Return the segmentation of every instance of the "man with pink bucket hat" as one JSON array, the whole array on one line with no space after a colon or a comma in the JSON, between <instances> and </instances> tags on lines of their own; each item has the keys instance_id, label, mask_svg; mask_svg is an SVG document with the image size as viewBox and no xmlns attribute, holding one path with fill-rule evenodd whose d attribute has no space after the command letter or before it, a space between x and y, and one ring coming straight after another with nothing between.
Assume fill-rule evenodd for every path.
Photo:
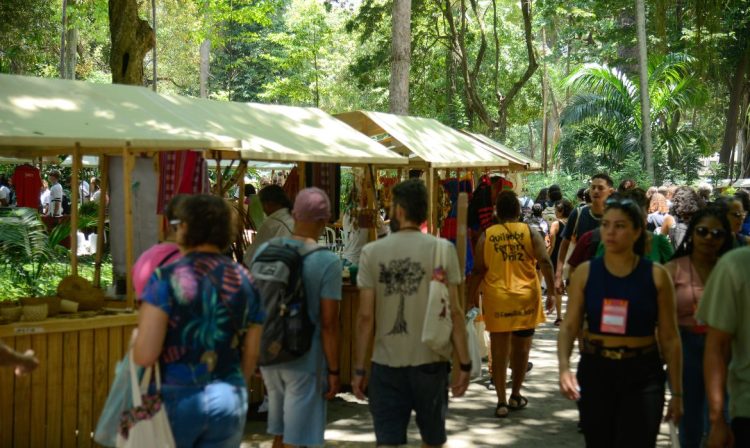
<instances>
[{"instance_id":1,"label":"man with pink bucket hat","mask_svg":"<svg viewBox=\"0 0 750 448\"><path fill-rule=\"evenodd\" d=\"M331 203L325 192L317 188L305 188L297 194L292 211L294 226L291 237L276 238L259 247L252 262L257 262L269 245L281 243L295 247L302 253L306 251L302 263L302 281L309 317L315 327L310 350L295 360L260 367L269 396L268 432L274 435L274 447L289 446L323 446L326 420L326 401L334 398L340 387L339 374L339 305L342 289L340 260L333 252L317 249L317 242L331 217Z\"/></svg>"}]
</instances>

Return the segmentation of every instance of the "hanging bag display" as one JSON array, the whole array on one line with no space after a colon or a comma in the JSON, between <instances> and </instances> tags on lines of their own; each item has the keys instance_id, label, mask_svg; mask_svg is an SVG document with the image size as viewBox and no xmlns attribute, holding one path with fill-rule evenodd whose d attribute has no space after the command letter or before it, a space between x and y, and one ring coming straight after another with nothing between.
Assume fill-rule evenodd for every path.
<instances>
[{"instance_id":1,"label":"hanging bag display","mask_svg":"<svg viewBox=\"0 0 750 448\"><path fill-rule=\"evenodd\" d=\"M161 384L160 371L158 362L152 367L146 368L140 386L139 386L131 350L128 355L129 359L130 380L133 404L131 408L124 412L121 417L120 430L117 439L117 448L172 448L176 446L166 411L161 396ZM156 390L153 395L148 392L152 374L155 370Z\"/></svg>"},{"instance_id":2,"label":"hanging bag display","mask_svg":"<svg viewBox=\"0 0 750 448\"><path fill-rule=\"evenodd\" d=\"M428 300L421 337L421 341L442 357L450 359L452 348L451 342L452 324L450 305L450 293L446 281L446 265L448 245L442 239L438 239L435 249L432 279L429 285Z\"/></svg>"}]
</instances>

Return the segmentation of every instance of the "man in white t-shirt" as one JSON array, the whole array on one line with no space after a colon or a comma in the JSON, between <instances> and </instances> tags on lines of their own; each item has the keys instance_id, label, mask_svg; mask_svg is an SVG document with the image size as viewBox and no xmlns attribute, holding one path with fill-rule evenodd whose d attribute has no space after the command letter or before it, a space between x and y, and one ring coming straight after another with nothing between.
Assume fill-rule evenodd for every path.
<instances>
[{"instance_id":1,"label":"man in white t-shirt","mask_svg":"<svg viewBox=\"0 0 750 448\"><path fill-rule=\"evenodd\" d=\"M281 187L277 185L269 185L259 190L258 197L266 217L254 237L253 242L245 251L244 260L245 265L249 267L253 259L255 252L262 244L275 237L291 237L294 227L294 219L291 214L290 211L293 206L291 201Z\"/></svg>"},{"instance_id":2,"label":"man in white t-shirt","mask_svg":"<svg viewBox=\"0 0 750 448\"><path fill-rule=\"evenodd\" d=\"M90 184L85 180L81 180L81 182L79 186L79 202L82 204L89 201L90 197Z\"/></svg>"},{"instance_id":3,"label":"man in white t-shirt","mask_svg":"<svg viewBox=\"0 0 750 448\"><path fill-rule=\"evenodd\" d=\"M50 189L50 202L48 215L52 217L61 217L63 213L62 209L63 189L59 182L60 176L60 172L57 170L52 170L48 175L49 183L51 184Z\"/></svg>"},{"instance_id":4,"label":"man in white t-shirt","mask_svg":"<svg viewBox=\"0 0 750 448\"><path fill-rule=\"evenodd\" d=\"M471 368L464 315L458 296L458 285L463 281L455 249L450 242L421 232L420 226L427 218L428 203L427 190L421 179L411 179L398 184L392 189L391 234L387 237L365 245L360 256L357 284L361 293L356 323L355 366L352 389L358 399L363 399L366 353L374 332L374 343L369 384L369 402L378 445L397 446L407 444L407 431L412 411L415 411L424 446L442 446L447 438L445 423L449 387L456 398L462 396L468 387ZM421 341L429 295L429 285L432 279L444 281L449 289L450 303L436 319L452 319L452 348L460 364L455 382L449 385L451 355L446 353L437 353ZM442 265L436 267L435 250L446 251Z\"/></svg>"},{"instance_id":5,"label":"man in white t-shirt","mask_svg":"<svg viewBox=\"0 0 750 448\"><path fill-rule=\"evenodd\" d=\"M344 266L354 265L358 265L361 251L364 245L369 242L369 228L363 228L358 226L357 218L352 216L348 211L343 215L342 222L342 231L344 235L344 247L342 252L343 262ZM389 230L382 218L378 217L376 232L379 239L387 235Z\"/></svg>"}]
</instances>

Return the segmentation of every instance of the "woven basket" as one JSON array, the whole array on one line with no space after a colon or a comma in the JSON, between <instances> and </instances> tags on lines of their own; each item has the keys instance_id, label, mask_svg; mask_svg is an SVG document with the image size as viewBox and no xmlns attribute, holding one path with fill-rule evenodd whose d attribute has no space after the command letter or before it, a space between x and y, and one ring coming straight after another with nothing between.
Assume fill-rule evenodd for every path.
<instances>
[{"instance_id":1,"label":"woven basket","mask_svg":"<svg viewBox=\"0 0 750 448\"><path fill-rule=\"evenodd\" d=\"M48 307L47 303L40 303L42 304L24 305L23 308L23 321L41 321L47 318L48 312Z\"/></svg>"},{"instance_id":2,"label":"woven basket","mask_svg":"<svg viewBox=\"0 0 750 448\"><path fill-rule=\"evenodd\" d=\"M0 307L0 317L9 322L15 322L19 320L22 314L22 307L17 305L16 306Z\"/></svg>"},{"instance_id":3,"label":"woven basket","mask_svg":"<svg viewBox=\"0 0 750 448\"><path fill-rule=\"evenodd\" d=\"M56 296L44 296L46 297L30 298L22 298L21 301L22 305L36 305L46 303L48 307L48 312L47 317L52 317L58 315L60 311L60 298Z\"/></svg>"},{"instance_id":4,"label":"woven basket","mask_svg":"<svg viewBox=\"0 0 750 448\"><path fill-rule=\"evenodd\" d=\"M79 305L79 311L98 310L104 306L104 293L99 289L93 287L89 281L79 276L67 276L62 280L58 286L57 290L59 298L77 302Z\"/></svg>"}]
</instances>

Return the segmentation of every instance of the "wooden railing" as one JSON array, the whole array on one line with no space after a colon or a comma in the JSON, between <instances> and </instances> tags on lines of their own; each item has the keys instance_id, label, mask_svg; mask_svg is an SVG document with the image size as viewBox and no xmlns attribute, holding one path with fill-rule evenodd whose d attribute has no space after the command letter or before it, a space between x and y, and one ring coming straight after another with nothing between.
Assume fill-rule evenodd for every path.
<instances>
[{"instance_id":1,"label":"wooden railing","mask_svg":"<svg viewBox=\"0 0 750 448\"><path fill-rule=\"evenodd\" d=\"M84 319L51 319L37 323L26 323L0 326L0 340L21 353L32 348L40 361L39 367L29 375L17 377L10 368L0 369L0 447L95 447L92 436L98 418L106 400L114 375L114 367L126 352L132 331L137 321L136 314L96 317Z\"/></svg>"}]
</instances>

